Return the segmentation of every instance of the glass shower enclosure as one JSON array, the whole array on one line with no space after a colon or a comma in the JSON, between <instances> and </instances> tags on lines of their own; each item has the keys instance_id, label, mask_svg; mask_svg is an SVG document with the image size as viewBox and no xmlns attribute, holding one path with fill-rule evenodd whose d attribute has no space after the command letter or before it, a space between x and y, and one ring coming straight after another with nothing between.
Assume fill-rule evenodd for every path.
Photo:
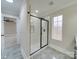
<instances>
[{"instance_id":1,"label":"glass shower enclosure","mask_svg":"<svg viewBox=\"0 0 79 59\"><path fill-rule=\"evenodd\" d=\"M48 45L48 33L49 29L48 31L49 25L49 21L43 18L42 18L35 16L31 15L31 50L30 55L32 55L44 47Z\"/></svg>"}]
</instances>

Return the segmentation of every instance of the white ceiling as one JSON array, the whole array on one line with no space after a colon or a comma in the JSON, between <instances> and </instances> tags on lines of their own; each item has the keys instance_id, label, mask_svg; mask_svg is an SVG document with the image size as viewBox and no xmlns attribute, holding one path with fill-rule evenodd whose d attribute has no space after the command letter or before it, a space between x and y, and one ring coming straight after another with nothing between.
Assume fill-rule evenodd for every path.
<instances>
[{"instance_id":1,"label":"white ceiling","mask_svg":"<svg viewBox=\"0 0 79 59\"><path fill-rule=\"evenodd\" d=\"M52 11L52 12L58 8L58 9L62 7L63 6L70 4L74 2L75 4L76 0L35 0L31 0L31 4L32 12L35 13L35 10L39 10L38 14L40 14L44 12L48 13L51 9ZM14 0L14 3L9 3L4 0L1 0L1 7L2 13L16 16L19 16L21 5L23 0ZM48 4L52 1L53 1L53 5L50 5Z\"/></svg>"},{"instance_id":2,"label":"white ceiling","mask_svg":"<svg viewBox=\"0 0 79 59\"><path fill-rule=\"evenodd\" d=\"M12 0L15 2L11 3L10 3L5 0L1 0L1 12L4 14L6 14L14 16L19 16L21 5L23 0Z\"/></svg>"},{"instance_id":3,"label":"white ceiling","mask_svg":"<svg viewBox=\"0 0 79 59\"><path fill-rule=\"evenodd\" d=\"M39 10L39 13L37 14L41 14L39 16L44 13L45 15L45 13L49 13L51 10L52 12L63 7L67 6L71 4L76 3L76 0L35 0L31 0L31 4L32 12L35 13L35 10ZM52 1L53 3L53 5L50 5L48 4Z\"/></svg>"}]
</instances>

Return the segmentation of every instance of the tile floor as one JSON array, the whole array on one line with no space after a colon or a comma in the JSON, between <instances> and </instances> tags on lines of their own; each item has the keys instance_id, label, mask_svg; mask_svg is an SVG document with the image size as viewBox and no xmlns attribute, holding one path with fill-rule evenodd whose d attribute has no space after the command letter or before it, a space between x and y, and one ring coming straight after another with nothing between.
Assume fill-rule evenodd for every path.
<instances>
[{"instance_id":1,"label":"tile floor","mask_svg":"<svg viewBox=\"0 0 79 59\"><path fill-rule=\"evenodd\" d=\"M74 58L70 58L70 57L59 52L49 47L47 47L47 48L39 53L38 53L35 55L30 58L32 59L72 59Z\"/></svg>"},{"instance_id":2,"label":"tile floor","mask_svg":"<svg viewBox=\"0 0 79 59\"><path fill-rule=\"evenodd\" d=\"M46 48L46 49L31 57L31 59L73 59L71 58L70 57L59 52L49 47ZM16 47L12 47L5 50L2 54L2 58L0 59L23 59L22 55L21 54L20 47L18 46L14 46Z\"/></svg>"},{"instance_id":3,"label":"tile floor","mask_svg":"<svg viewBox=\"0 0 79 59\"><path fill-rule=\"evenodd\" d=\"M20 47L18 46L13 46L15 47L8 48L4 50L1 56L2 56L1 59L23 59L22 55L21 54Z\"/></svg>"}]
</instances>

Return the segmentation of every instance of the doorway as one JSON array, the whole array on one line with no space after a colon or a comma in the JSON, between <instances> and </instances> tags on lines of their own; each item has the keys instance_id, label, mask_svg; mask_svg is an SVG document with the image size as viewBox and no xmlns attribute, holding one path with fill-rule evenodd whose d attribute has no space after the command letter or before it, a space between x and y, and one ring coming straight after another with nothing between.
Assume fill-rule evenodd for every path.
<instances>
[{"instance_id":1,"label":"doorway","mask_svg":"<svg viewBox=\"0 0 79 59\"><path fill-rule=\"evenodd\" d=\"M7 58L8 59L15 58L13 59L18 58L20 59L21 57L23 59L23 57L22 57L19 44L17 42L17 38L16 25L16 18L9 17L5 16L3 16L2 20L3 18L2 23L1 27L2 26L3 26L1 36L1 42L2 40L1 45L2 46L1 49L2 47L1 52L2 57L0 58L5 59ZM16 57L17 56L19 57Z\"/></svg>"}]
</instances>

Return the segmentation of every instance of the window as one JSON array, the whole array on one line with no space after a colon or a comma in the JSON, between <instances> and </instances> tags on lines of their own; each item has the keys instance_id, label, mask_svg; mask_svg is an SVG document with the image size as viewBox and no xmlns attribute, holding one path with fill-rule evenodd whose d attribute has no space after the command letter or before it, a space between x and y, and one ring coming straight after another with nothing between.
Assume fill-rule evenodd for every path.
<instances>
[{"instance_id":1,"label":"window","mask_svg":"<svg viewBox=\"0 0 79 59\"><path fill-rule=\"evenodd\" d=\"M53 17L52 30L52 39L58 40L62 41L62 27L63 15L58 15L60 16Z\"/></svg>"}]
</instances>

